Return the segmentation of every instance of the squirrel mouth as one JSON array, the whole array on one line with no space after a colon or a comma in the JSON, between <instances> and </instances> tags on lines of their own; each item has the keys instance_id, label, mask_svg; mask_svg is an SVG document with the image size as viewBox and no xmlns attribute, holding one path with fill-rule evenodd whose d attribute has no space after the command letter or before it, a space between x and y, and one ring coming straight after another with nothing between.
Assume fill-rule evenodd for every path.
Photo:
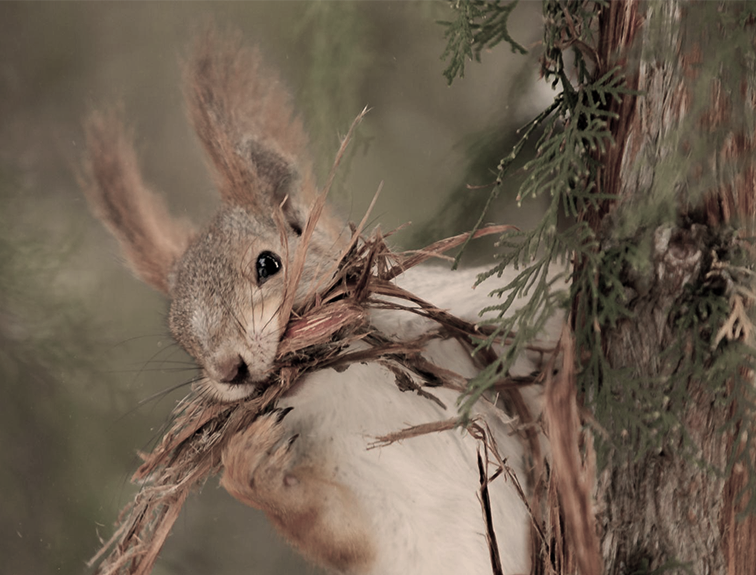
<instances>
[{"instance_id":1,"label":"squirrel mouth","mask_svg":"<svg viewBox=\"0 0 756 575\"><path fill-rule=\"evenodd\" d=\"M209 392L213 399L221 403L231 403L255 398L260 396L268 386L267 380L253 381L249 379L245 379L237 382L221 383L222 382L207 381L203 387Z\"/></svg>"},{"instance_id":2,"label":"squirrel mouth","mask_svg":"<svg viewBox=\"0 0 756 575\"><path fill-rule=\"evenodd\" d=\"M215 399L223 403L244 400L258 397L271 383L271 369L253 369L240 355L226 360L215 368L223 375L214 377L206 372L206 378L202 386Z\"/></svg>"}]
</instances>

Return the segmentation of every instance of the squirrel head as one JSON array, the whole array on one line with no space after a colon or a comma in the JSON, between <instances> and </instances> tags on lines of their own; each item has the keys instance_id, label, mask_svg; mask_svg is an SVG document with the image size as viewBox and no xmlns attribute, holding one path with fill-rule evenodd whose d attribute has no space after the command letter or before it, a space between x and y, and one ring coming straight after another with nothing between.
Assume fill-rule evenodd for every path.
<instances>
[{"instance_id":1,"label":"squirrel head","mask_svg":"<svg viewBox=\"0 0 756 575\"><path fill-rule=\"evenodd\" d=\"M255 394L268 378L287 319L281 312L288 284L286 280L307 220L307 209L316 192L310 163L304 153L306 141L301 122L292 115L287 95L277 78L262 68L257 52L243 47L239 35L228 35L221 41L211 29L199 41L185 67L185 93L190 118L212 166L222 203L219 213L198 233L187 223L171 216L160 197L144 186L130 136L116 113L93 114L86 124L87 160L83 184L93 210L115 235L130 266L140 278L170 297L169 327L176 341L196 360L203 373L199 390L221 401L235 401ZM309 242L304 270L293 299L295 308L309 292L313 282L333 265L337 234L326 213Z\"/></svg>"}]
</instances>

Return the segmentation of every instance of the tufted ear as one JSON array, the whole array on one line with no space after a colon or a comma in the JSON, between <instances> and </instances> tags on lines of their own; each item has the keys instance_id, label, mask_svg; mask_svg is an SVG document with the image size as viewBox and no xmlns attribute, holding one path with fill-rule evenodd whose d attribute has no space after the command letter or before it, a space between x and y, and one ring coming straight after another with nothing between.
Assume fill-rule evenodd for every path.
<instances>
[{"instance_id":1,"label":"tufted ear","mask_svg":"<svg viewBox=\"0 0 756 575\"><path fill-rule=\"evenodd\" d=\"M229 32L220 37L211 27L195 43L192 55L184 68L185 94L190 118L214 169L218 188L224 201L235 205L246 206L256 211L266 210L289 196L288 202L306 204L314 197L315 188L309 161L305 155L306 139L301 121L293 115L288 95L275 75L263 68L258 51L244 47L240 33ZM303 198L295 193L299 187L303 190Z\"/></svg>"},{"instance_id":2,"label":"tufted ear","mask_svg":"<svg viewBox=\"0 0 756 575\"><path fill-rule=\"evenodd\" d=\"M88 153L81 181L91 208L97 217L104 222L119 242L123 253L134 272L146 283L167 294L170 290L170 275L176 261L185 251L193 234L191 227L186 222L172 218L161 198L149 190L143 183L131 138L126 133L117 113L92 113L85 125L86 146Z\"/></svg>"},{"instance_id":3,"label":"tufted ear","mask_svg":"<svg viewBox=\"0 0 756 575\"><path fill-rule=\"evenodd\" d=\"M281 207L283 217L287 223L297 235L301 235L306 219L306 206L298 189L301 184L299 175L294 166L274 150L251 139L245 142L240 151L240 155L253 165L257 176L256 200L269 214Z\"/></svg>"}]
</instances>

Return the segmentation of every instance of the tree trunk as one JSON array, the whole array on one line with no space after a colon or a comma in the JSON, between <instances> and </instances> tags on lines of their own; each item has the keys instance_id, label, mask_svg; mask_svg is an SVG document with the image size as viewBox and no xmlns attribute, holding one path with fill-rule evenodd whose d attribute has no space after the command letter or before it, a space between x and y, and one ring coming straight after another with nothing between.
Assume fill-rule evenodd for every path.
<instances>
[{"instance_id":1,"label":"tree trunk","mask_svg":"<svg viewBox=\"0 0 756 575\"><path fill-rule=\"evenodd\" d=\"M754 18L746 13L749 7L740 2L636 1L609 2L600 15L596 59L600 74L620 65L630 87L641 93L612 105L618 116L611 126L616 144L602 155L597 190L618 197L583 215L597 234L601 250L625 240L648 246L652 262L645 272L627 273L624 287L633 317L600 327L606 360L616 370L625 370L649 386L658 386L679 368L663 353L681 339L671 314L691 286L709 281L729 240L725 227L736 223L741 230L750 228L756 207L754 157L756 78L754 71ZM598 476L595 494L597 528L605 574L649 573L664 566L681 572L737 575L756 572L756 520L736 518L743 504L734 499L749 479L742 464L724 474L704 468L701 461L719 471L727 469L742 427L723 433L721 428L732 419L736 404L721 400L702 380L688 379L685 391L687 406L671 404L668 409L679 409L688 436L682 434L661 448L636 458L629 442L627 451L615 450ZM611 386L628 401L637 401L637 395L621 387L618 381L593 383ZM681 455L677 449L687 439L695 457Z\"/></svg>"}]
</instances>

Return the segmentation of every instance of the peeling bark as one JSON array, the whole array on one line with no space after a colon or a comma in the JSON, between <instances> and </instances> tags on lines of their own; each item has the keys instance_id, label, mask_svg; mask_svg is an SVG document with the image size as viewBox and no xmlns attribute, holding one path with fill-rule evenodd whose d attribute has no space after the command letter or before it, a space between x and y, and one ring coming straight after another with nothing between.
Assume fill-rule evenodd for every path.
<instances>
[{"instance_id":1,"label":"peeling bark","mask_svg":"<svg viewBox=\"0 0 756 575\"><path fill-rule=\"evenodd\" d=\"M754 166L756 79L753 56L738 49L726 23L737 21L736 32L749 38L746 43L754 51L754 22L742 16L745 5L739 2L693 2L678 0L647 2L628 0L608 3L599 19L598 65L600 74L620 65L630 87L643 93L611 105L620 116L611 125L616 144L600 158L598 192L617 195L617 200L604 202L598 210L584 214L604 247L621 238L650 237L652 265L645 276L627 281L634 318L602 329L606 357L614 368L629 368L639 377L655 382L675 368L659 360L676 336L669 322L670 311L688 283L702 280L710 264L711 243L721 225L736 222L750 230L756 210L756 170ZM756 573L756 519L736 520L735 495L746 482L745 473L736 467L730 477L720 477L669 449L637 460L614 458L597 480L596 513L605 574L649 572L664 566L685 565L690 573L740 575ZM724 469L734 442L717 432L730 415L725 408L717 407L703 385L690 381L684 421L702 459L716 469ZM674 226L661 226L663 213L673 213Z\"/></svg>"}]
</instances>

